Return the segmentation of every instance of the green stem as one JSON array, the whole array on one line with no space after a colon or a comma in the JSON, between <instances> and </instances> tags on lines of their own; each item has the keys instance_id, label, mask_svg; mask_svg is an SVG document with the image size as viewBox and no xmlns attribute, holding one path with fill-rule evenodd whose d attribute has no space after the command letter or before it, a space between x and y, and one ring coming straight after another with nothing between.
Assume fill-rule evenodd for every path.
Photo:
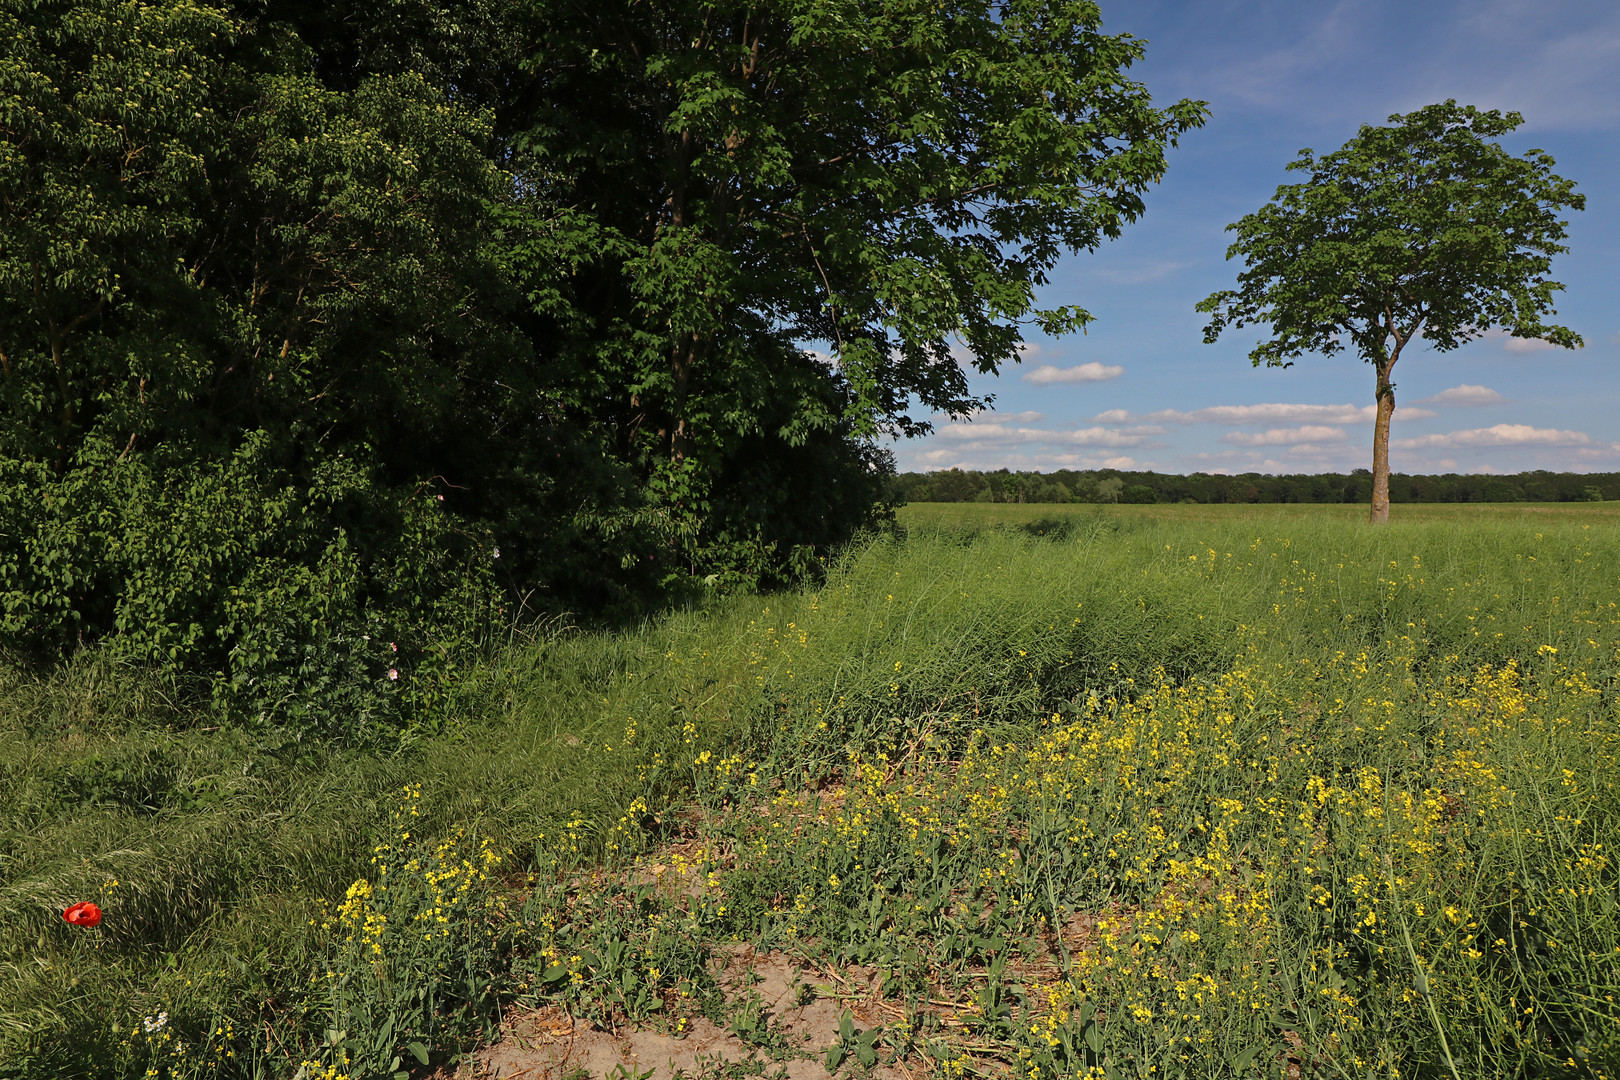
<instances>
[{"instance_id":1,"label":"green stem","mask_svg":"<svg viewBox=\"0 0 1620 1080\"><path fill-rule=\"evenodd\" d=\"M1454 1080L1462 1080L1454 1061L1436 1009L1434 1005L1426 974L1412 944L1406 921L1403 915L1400 920L1405 946L1416 973L1418 990L1425 1001L1449 1068Z\"/></svg>"}]
</instances>

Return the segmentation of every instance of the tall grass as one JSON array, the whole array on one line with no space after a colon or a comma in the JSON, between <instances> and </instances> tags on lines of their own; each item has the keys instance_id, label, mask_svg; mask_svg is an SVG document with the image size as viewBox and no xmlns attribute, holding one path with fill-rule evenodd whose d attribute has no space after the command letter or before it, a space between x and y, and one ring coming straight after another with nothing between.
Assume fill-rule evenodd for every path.
<instances>
[{"instance_id":1,"label":"tall grass","mask_svg":"<svg viewBox=\"0 0 1620 1080\"><path fill-rule=\"evenodd\" d=\"M316 915L365 869L404 784L420 785L421 828L434 835L465 827L511 853L506 866L523 868L559 834L600 853L638 798L654 831L662 808L699 781L698 752L747 750L783 776L825 776L847 767L851 754L886 753L928 731L945 754L961 754L975 738L1019 743L1052 715L1077 715L1093 699L1128 700L1139 688L1221 676L1239 662L1271 666L1309 693L1337 658L1398 653L1414 679L1434 680L1553 656L1596 688L1596 716L1612 724L1620 634L1620 530L1588 523L1493 519L1399 524L1377 532L1313 517L1198 521L1082 515L1057 529L961 531L916 528L851 549L814 591L720 602L621 634L551 631L512 645L464 676L443 733L387 755L334 752L315 746L266 754L240 733L199 728L178 692L91 656L45 677L5 668L0 694L0 1075L112 1075L137 1058L127 1046L131 1024L163 1008L175 1030L212 1031L227 1017L242 1040L236 1070L297 1058L296 1042L321 1022L308 979L329 951ZM101 901L108 918L92 935L66 926L59 912L79 898ZM1612 840L1613 814L1584 819ZM1571 756L1575 745L1533 751ZM1414 692L1398 679L1389 694Z\"/></svg>"}]
</instances>

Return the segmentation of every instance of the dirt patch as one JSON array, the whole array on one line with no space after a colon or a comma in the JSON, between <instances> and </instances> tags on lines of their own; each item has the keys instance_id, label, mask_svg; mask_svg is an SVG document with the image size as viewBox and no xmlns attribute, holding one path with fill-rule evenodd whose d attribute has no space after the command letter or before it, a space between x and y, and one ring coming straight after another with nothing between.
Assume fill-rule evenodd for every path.
<instances>
[{"instance_id":1,"label":"dirt patch","mask_svg":"<svg viewBox=\"0 0 1620 1080\"><path fill-rule=\"evenodd\" d=\"M794 1080L824 1080L827 1071L816 1062L796 1061L772 1070L770 1058L705 1018L699 1017L680 1036L642 1028L613 1032L581 1028L572 1022L534 1025L527 1017L515 1016L504 1025L502 1041L477 1054L474 1075L509 1080L559 1080L587 1076L593 1078L621 1077L631 1080L724 1075L729 1067L757 1064L765 1067L765 1075Z\"/></svg>"},{"instance_id":2,"label":"dirt patch","mask_svg":"<svg viewBox=\"0 0 1620 1080\"><path fill-rule=\"evenodd\" d=\"M817 977L780 952L759 954L744 944L720 950L710 963L717 983L724 994L730 1027L722 1027L706 1017L695 1017L677 1032L645 1026L627 1026L615 1031L601 1030L554 1007L511 1011L503 1020L500 1041L474 1054L470 1076L504 1080L664 1080L753 1076L784 1080L824 1080L849 1076L849 1064L829 1074L825 1064L828 1050L840 1041L840 1021L846 1009L866 1029L902 1019L904 1010L870 999L871 972L845 971L842 978ZM918 1080L917 1069L879 1066L869 1074L877 1080Z\"/></svg>"}]
</instances>

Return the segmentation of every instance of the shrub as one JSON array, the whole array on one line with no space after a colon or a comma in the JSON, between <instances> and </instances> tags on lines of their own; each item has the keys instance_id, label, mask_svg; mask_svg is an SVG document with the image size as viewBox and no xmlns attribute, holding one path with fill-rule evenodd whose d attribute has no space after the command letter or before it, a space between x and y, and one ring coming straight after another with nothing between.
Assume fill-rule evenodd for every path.
<instances>
[{"instance_id":1,"label":"shrub","mask_svg":"<svg viewBox=\"0 0 1620 1080\"><path fill-rule=\"evenodd\" d=\"M48 661L79 645L101 644L114 658L209 675L216 705L255 727L356 743L399 728L412 705L428 702L447 673L443 657L474 642L498 609L492 569L493 543L445 514L432 487L386 486L373 468L342 454L314 462L303 485L281 465L269 435L256 431L231 455L214 459L166 446L146 454L121 454L105 440L90 440L58 479L42 464L0 459L0 631L0 648Z\"/></svg>"}]
</instances>

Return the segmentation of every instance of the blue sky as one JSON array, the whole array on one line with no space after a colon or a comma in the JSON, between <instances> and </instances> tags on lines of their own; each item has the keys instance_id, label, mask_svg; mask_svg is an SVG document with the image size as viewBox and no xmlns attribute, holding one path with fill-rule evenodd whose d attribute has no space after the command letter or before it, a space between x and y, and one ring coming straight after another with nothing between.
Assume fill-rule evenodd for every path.
<instances>
[{"instance_id":1,"label":"blue sky","mask_svg":"<svg viewBox=\"0 0 1620 1080\"><path fill-rule=\"evenodd\" d=\"M1555 260L1553 277L1565 284L1555 319L1585 337L1585 349L1569 351L1491 336L1448 354L1408 350L1399 363L1391 467L1402 472L1620 471L1620 63L1620 4L1613 0L1133 0L1102 0L1106 30L1148 38L1147 58L1132 71L1162 103L1186 97L1208 100L1213 117L1172 152L1168 176L1148 197L1148 212L1121 240L1061 262L1041 300L1082 305L1097 318L1085 336L1033 340L1022 364L972 384L996 397L994 408L968 422L940 422L934 435L894 444L901 470L1119 468L1176 472L1324 472L1370 466L1372 370L1354 353L1304 358L1289 369L1252 369L1247 358L1258 331L1228 331L1216 345L1203 345L1197 301L1233 284L1241 262L1226 263L1227 225L1270 200L1300 147L1334 151L1365 124L1442 100L1522 112L1526 123L1503 143L1513 152L1544 148L1587 198L1587 209L1570 215L1569 253Z\"/></svg>"}]
</instances>

